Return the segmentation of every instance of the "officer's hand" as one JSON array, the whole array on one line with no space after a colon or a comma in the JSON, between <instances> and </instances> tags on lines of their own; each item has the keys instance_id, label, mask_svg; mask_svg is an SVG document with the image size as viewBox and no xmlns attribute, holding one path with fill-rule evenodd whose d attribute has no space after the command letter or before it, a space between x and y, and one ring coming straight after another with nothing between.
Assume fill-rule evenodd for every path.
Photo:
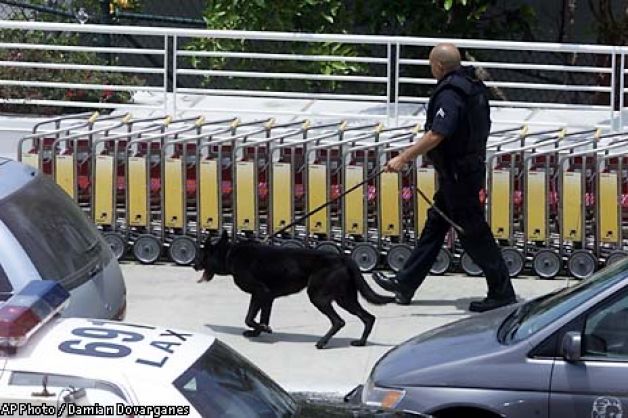
<instances>
[{"instance_id":1,"label":"officer's hand","mask_svg":"<svg viewBox=\"0 0 628 418\"><path fill-rule=\"evenodd\" d=\"M387 162L386 167L386 171L389 172L397 172L401 171L406 162L401 156L402 155L398 155Z\"/></svg>"}]
</instances>

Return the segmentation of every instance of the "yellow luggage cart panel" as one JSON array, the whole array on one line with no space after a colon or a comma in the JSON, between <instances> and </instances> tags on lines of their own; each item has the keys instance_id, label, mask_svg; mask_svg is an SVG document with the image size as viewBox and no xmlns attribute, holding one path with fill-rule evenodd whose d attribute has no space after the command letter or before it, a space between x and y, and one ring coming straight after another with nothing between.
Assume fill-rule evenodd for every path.
<instances>
[{"instance_id":1,"label":"yellow luggage cart panel","mask_svg":"<svg viewBox=\"0 0 628 418\"><path fill-rule=\"evenodd\" d=\"M417 181L419 189L427 196L430 197L434 196L436 189L436 181L435 170L432 168L419 168L417 171ZM417 228L417 234L420 234L424 229L427 218L427 212L429 208L429 204L425 200L420 197L416 191L412 191L416 194L417 216L416 222Z\"/></svg>"},{"instance_id":2,"label":"yellow luggage cart panel","mask_svg":"<svg viewBox=\"0 0 628 418\"><path fill-rule=\"evenodd\" d=\"M526 208L525 231L526 239L530 241L545 241L547 235L546 226L547 212L546 173L543 171L532 171L528 173L525 200Z\"/></svg>"},{"instance_id":3,"label":"yellow luggage cart panel","mask_svg":"<svg viewBox=\"0 0 628 418\"><path fill-rule=\"evenodd\" d=\"M146 161L146 157L130 157L128 161L128 179L129 211L129 226L148 226L148 220L147 193L148 183Z\"/></svg>"},{"instance_id":4,"label":"yellow luggage cart panel","mask_svg":"<svg viewBox=\"0 0 628 418\"><path fill-rule=\"evenodd\" d=\"M39 169L39 154L37 153L27 153L22 155L22 159L21 161L22 163L30 166L36 169Z\"/></svg>"},{"instance_id":5,"label":"yellow luggage cart panel","mask_svg":"<svg viewBox=\"0 0 628 418\"><path fill-rule=\"evenodd\" d=\"M398 236L401 234L400 229L401 220L400 219L400 209L399 194L400 190L399 183L399 173L382 173L380 181L381 192L380 197L380 208L381 212L380 233L383 236Z\"/></svg>"},{"instance_id":6,"label":"yellow luggage cart panel","mask_svg":"<svg viewBox=\"0 0 628 418\"><path fill-rule=\"evenodd\" d=\"M113 221L114 201L114 191L113 187L114 171L114 157L107 155L100 155L96 157L95 168L94 191L94 222L98 225L112 225Z\"/></svg>"},{"instance_id":7,"label":"yellow luggage cart panel","mask_svg":"<svg viewBox=\"0 0 628 418\"><path fill-rule=\"evenodd\" d=\"M75 195L74 188L75 190L75 163L73 155L57 155L55 158L55 176L57 184L71 197L74 199Z\"/></svg>"},{"instance_id":8,"label":"yellow luggage cart panel","mask_svg":"<svg viewBox=\"0 0 628 418\"><path fill-rule=\"evenodd\" d=\"M599 173L599 221L598 227L599 233L599 241L607 243L617 243L619 238L619 227L618 223L619 209L618 182L618 177L617 173Z\"/></svg>"},{"instance_id":9,"label":"yellow luggage cart panel","mask_svg":"<svg viewBox=\"0 0 628 418\"><path fill-rule=\"evenodd\" d=\"M254 163L250 161L239 161L236 166L236 176L237 182L235 186L237 211L236 218L236 226L239 231L256 231L256 226L255 193L256 193L254 169Z\"/></svg>"},{"instance_id":10,"label":"yellow luggage cart panel","mask_svg":"<svg viewBox=\"0 0 628 418\"><path fill-rule=\"evenodd\" d=\"M510 226L512 217L510 200L511 198L511 178L509 170L494 170L492 174L492 181L489 198L490 200L490 224L494 237L498 239L510 239Z\"/></svg>"},{"instance_id":11,"label":"yellow luggage cart panel","mask_svg":"<svg viewBox=\"0 0 628 418\"><path fill-rule=\"evenodd\" d=\"M365 188L362 186L349 193L345 196L344 213L345 233L359 235L364 234L364 202ZM347 166L345 170L345 179L344 190L347 190L364 181L364 168L360 166Z\"/></svg>"},{"instance_id":12,"label":"yellow luggage cart panel","mask_svg":"<svg viewBox=\"0 0 628 418\"><path fill-rule=\"evenodd\" d=\"M277 231L291 222L293 201L292 190L292 168L290 163L273 163L273 178L272 187L273 211L272 218L273 231Z\"/></svg>"},{"instance_id":13,"label":"yellow luggage cart panel","mask_svg":"<svg viewBox=\"0 0 628 418\"><path fill-rule=\"evenodd\" d=\"M165 226L171 228L183 228L184 218L183 177L182 163L181 159L175 158L166 158L165 162L164 179L164 206L165 210L164 217Z\"/></svg>"},{"instance_id":14,"label":"yellow luggage cart panel","mask_svg":"<svg viewBox=\"0 0 628 418\"><path fill-rule=\"evenodd\" d=\"M199 197L200 203L200 222L203 229L210 230L217 230L220 228L219 215L219 194L220 186L218 182L218 166L216 161L212 160L203 160L200 164Z\"/></svg>"},{"instance_id":15,"label":"yellow luggage cart panel","mask_svg":"<svg viewBox=\"0 0 628 418\"><path fill-rule=\"evenodd\" d=\"M582 231L581 227L582 217L582 206L584 197L581 191L581 173L577 172L563 172L563 184L561 204L562 206L562 221L561 230L563 239L566 240L578 242L582 241Z\"/></svg>"},{"instance_id":16,"label":"yellow luggage cart panel","mask_svg":"<svg viewBox=\"0 0 628 418\"><path fill-rule=\"evenodd\" d=\"M327 169L325 165L315 164L308 164L308 211L311 211L327 202L328 193L327 186ZM328 206L312 215L309 219L309 233L314 234L328 234Z\"/></svg>"}]
</instances>

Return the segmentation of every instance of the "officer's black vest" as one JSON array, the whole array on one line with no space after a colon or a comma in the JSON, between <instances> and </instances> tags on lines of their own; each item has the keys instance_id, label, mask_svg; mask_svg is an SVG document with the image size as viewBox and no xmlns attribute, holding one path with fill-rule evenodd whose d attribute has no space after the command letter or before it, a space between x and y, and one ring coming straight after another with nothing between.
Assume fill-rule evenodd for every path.
<instances>
[{"instance_id":1,"label":"officer's black vest","mask_svg":"<svg viewBox=\"0 0 628 418\"><path fill-rule=\"evenodd\" d=\"M446 89L450 89L461 96L465 105L458 128L452 136L444 139L439 145L428 153L428 157L432 160L437 170L443 174L464 171L461 166L467 165L471 161L484 161L486 150L486 144L490 130L490 109L488 100L487 89L483 82L475 78L474 69L470 67L464 67L449 74L440 82L430 98L427 111L427 116L425 129L429 131L439 109L435 109L434 103L437 96Z\"/></svg>"}]
</instances>

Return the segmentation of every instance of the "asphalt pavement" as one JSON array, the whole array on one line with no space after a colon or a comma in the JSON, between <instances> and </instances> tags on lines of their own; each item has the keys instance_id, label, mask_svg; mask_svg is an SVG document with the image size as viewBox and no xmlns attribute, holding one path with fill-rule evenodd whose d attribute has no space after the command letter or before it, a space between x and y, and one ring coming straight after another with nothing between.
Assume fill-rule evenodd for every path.
<instances>
[{"instance_id":1,"label":"asphalt pavement","mask_svg":"<svg viewBox=\"0 0 628 418\"><path fill-rule=\"evenodd\" d=\"M365 308L378 318L366 347L351 347L350 340L358 339L362 331L362 324L357 318L337 307L338 312L347 324L330 342L328 348L319 351L314 344L329 328L329 322L309 301L305 292L275 300L270 323L274 333L247 340L241 333L246 329L244 323L249 297L235 286L230 276L217 276L209 283L196 283L201 274L188 267L181 267L167 264L147 266L130 263L122 263L128 291L128 311L126 320L213 334L253 362L288 390L344 394L357 385L365 381L371 368L379 358L394 346L424 331L472 315L467 309L470 301L484 297L486 290L484 278L453 274L429 277L416 294L410 306L395 305L373 306L361 299ZM534 278L522 277L513 280L519 298L528 299L568 285L566 279L542 280ZM383 293L370 279L370 275L365 275L372 287Z\"/></svg>"}]
</instances>

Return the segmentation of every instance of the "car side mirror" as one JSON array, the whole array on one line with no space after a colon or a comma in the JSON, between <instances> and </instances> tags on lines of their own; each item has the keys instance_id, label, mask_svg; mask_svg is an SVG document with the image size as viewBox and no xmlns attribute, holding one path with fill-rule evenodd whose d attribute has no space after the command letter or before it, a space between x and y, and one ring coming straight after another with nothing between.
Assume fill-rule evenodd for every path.
<instances>
[{"instance_id":1,"label":"car side mirror","mask_svg":"<svg viewBox=\"0 0 628 418\"><path fill-rule=\"evenodd\" d=\"M582 352L582 336L580 332L572 331L565 334L563 338L562 343L561 350L563 358L568 362L577 362L581 360Z\"/></svg>"}]
</instances>

